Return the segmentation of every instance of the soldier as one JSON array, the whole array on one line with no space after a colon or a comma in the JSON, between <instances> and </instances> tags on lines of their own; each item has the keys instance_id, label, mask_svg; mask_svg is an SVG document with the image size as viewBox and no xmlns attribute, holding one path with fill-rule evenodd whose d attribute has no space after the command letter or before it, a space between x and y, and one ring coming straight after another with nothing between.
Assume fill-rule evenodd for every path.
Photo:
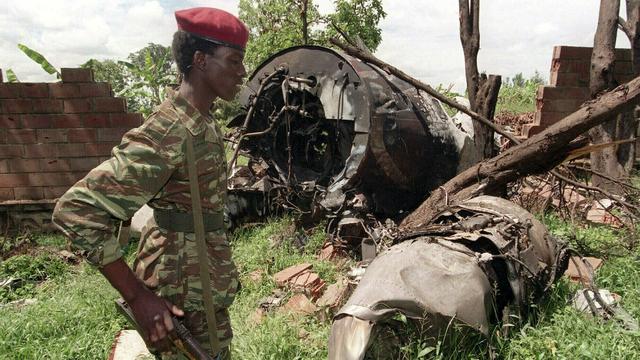
<instances>
[{"instance_id":1,"label":"soldier","mask_svg":"<svg viewBox=\"0 0 640 360\"><path fill-rule=\"evenodd\" d=\"M223 226L223 209L226 197L226 162L221 131L210 115L210 107L216 98L231 100L237 93L246 73L243 63L245 45L248 39L248 30L240 20L225 11L211 8L195 8L175 12L179 30L173 35L172 52L183 79L177 91L167 89L167 98L143 124L125 134L120 145L112 149L112 157L92 170L61 197L54 210L53 221L71 240L73 247L83 251L88 262L96 266L130 306L148 344L160 352L174 352L169 337L173 330L171 314L182 318L186 327L213 356L228 358L232 334L227 308L232 302L239 286L237 273ZM146 202L154 209L154 215L143 228L137 253L132 269L122 260L122 249L115 234L118 224L127 220ZM200 279L196 232L199 222L204 227L208 262L203 268L202 273L209 272L215 312L203 306L203 284ZM189 148L197 170L197 185L190 189L189 174ZM215 314L217 328L209 334L206 318ZM210 339L219 341L220 351L215 351ZM202 209L201 223L193 214ZM190 197L193 192L199 192L200 197Z\"/></svg>"}]
</instances>

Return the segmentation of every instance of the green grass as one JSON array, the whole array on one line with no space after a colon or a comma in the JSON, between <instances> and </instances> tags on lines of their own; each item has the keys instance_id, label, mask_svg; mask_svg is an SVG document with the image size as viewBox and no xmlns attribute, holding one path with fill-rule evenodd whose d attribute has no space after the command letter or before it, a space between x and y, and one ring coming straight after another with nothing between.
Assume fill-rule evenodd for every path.
<instances>
[{"instance_id":1,"label":"green grass","mask_svg":"<svg viewBox=\"0 0 640 360\"><path fill-rule=\"evenodd\" d=\"M486 359L490 350L500 358L513 359L640 358L640 335L626 332L614 321L605 322L578 312L568 304L578 286L561 280L553 288L547 299L537 306L532 317L522 327L513 327L510 336L505 337L495 327L487 338L454 325L444 330L448 336L427 337L424 326L399 317L394 321L397 334L377 344L392 344L397 359ZM291 218L269 220L265 225L242 230L233 235L232 244L243 287L230 310L235 334L232 346L233 359L326 359L330 323L313 317L293 316L279 310L271 311L258 325L251 319L260 299L271 294L276 287L272 275L288 266L309 261L317 273L329 284L342 272L332 262L316 260L316 254L325 238L323 231L316 230L306 234L307 246L301 252L290 240L301 234L295 230ZM20 308L12 306L0 308L0 359L104 359L117 332L126 326L125 321L116 311L112 301L118 295L95 269L82 264L77 266L66 265L61 273L47 269L47 280L34 287L29 296L37 299L38 303ZM598 285L622 296L622 305L635 317L640 319L640 254L637 249L631 251L625 241L627 234L604 227L574 226L551 214L540 216L555 235L583 248L586 255L602 255L606 260L597 277ZM65 245L61 236L39 236L33 241L47 250L31 252L33 260ZM249 277L256 270L265 272L256 282ZM129 246L127 257L130 261L136 246Z\"/></svg>"}]
</instances>

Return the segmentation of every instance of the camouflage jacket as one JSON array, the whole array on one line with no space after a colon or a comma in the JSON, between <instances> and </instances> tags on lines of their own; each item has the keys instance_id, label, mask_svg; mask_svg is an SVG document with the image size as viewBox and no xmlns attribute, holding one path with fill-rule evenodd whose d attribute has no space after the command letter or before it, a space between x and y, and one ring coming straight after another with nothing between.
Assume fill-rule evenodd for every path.
<instances>
[{"instance_id":1,"label":"camouflage jacket","mask_svg":"<svg viewBox=\"0 0 640 360\"><path fill-rule=\"evenodd\" d=\"M113 149L111 158L92 170L59 199L54 212L53 221L71 240L74 247L85 252L90 263L100 267L123 256L116 237L117 227L121 221L130 219L138 209L147 202L153 208L191 212L191 201L185 153L187 130L194 136L194 146L203 212L222 212L226 196L226 163L221 131L211 118L203 116L191 104L169 89L168 97L143 124L125 134L120 145Z\"/></svg>"},{"instance_id":2,"label":"camouflage jacket","mask_svg":"<svg viewBox=\"0 0 640 360\"><path fill-rule=\"evenodd\" d=\"M122 256L122 250L115 233L120 221L130 219L141 206L148 203L152 208L191 212L191 202L186 159L186 137L188 132L192 134L203 213L222 212L226 198L226 163L221 132L211 118L203 116L185 100L171 90L168 97L142 125L126 133L120 145L112 149L112 157L91 171L60 198L54 211L53 221L71 240L73 247L84 251L88 262L97 266L109 264ZM148 287L185 311L185 325L204 347L209 347L195 239L194 233L172 232L158 226L152 217L143 228L133 270L138 278ZM228 346L233 337L227 308L232 302L239 287L237 270L231 258L231 250L223 229L206 233L206 239L217 323L217 331L221 347Z\"/></svg>"}]
</instances>

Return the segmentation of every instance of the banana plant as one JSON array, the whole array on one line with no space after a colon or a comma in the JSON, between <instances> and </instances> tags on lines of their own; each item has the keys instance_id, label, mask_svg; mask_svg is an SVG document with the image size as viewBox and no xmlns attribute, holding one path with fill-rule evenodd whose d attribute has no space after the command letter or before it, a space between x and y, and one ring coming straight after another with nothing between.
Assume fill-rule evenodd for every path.
<instances>
[{"instance_id":1,"label":"banana plant","mask_svg":"<svg viewBox=\"0 0 640 360\"><path fill-rule=\"evenodd\" d=\"M19 81L16 75L12 69L7 69L6 72L7 78L7 82L11 83L15 83L19 82Z\"/></svg>"},{"instance_id":2,"label":"banana plant","mask_svg":"<svg viewBox=\"0 0 640 360\"><path fill-rule=\"evenodd\" d=\"M59 71L40 53L30 48L23 44L18 44L18 48L26 55L35 62L41 66L43 70L50 74L56 74L57 79L60 79L61 75Z\"/></svg>"}]
</instances>

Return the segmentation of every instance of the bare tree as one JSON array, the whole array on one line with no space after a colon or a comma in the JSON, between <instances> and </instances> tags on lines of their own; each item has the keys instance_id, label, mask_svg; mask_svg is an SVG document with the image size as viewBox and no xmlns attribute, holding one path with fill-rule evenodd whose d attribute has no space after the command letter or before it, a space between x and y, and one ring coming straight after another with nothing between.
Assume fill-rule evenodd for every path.
<instances>
[{"instance_id":1,"label":"bare tree","mask_svg":"<svg viewBox=\"0 0 640 360\"><path fill-rule=\"evenodd\" d=\"M626 0L626 10L627 18L626 20L621 17L618 18L618 26L625 34L630 42L631 48L632 68L633 76L636 77L640 75L640 0ZM638 106L636 108L626 113L622 114L622 121L619 127L619 140L635 139L638 126ZM636 148L634 143L629 143L619 147L617 155L620 163L623 165L626 175L631 171L636 155Z\"/></svg>"},{"instance_id":2,"label":"bare tree","mask_svg":"<svg viewBox=\"0 0 640 360\"><path fill-rule=\"evenodd\" d=\"M619 0L601 0L597 27L594 39L593 53L591 59L590 82L590 94L593 99L600 93L611 89L617 85L614 77L615 53L615 47L620 5ZM614 179L619 179L625 176L628 172L625 168L625 163L629 160L619 156L625 153L623 146L613 146L591 153L591 168L598 172L607 174ZM624 127L625 117L619 115L590 130L589 136L592 143L608 143L621 139ZM594 186L613 192L622 192L618 184L600 176L594 175L592 181Z\"/></svg>"},{"instance_id":3,"label":"bare tree","mask_svg":"<svg viewBox=\"0 0 640 360\"><path fill-rule=\"evenodd\" d=\"M479 12L480 0L459 0L460 37L463 49L465 61L465 70L467 86L467 90L471 109L489 119L493 119L499 91L501 84L501 77L498 75L491 75L479 74L477 66L477 57L479 49L480 40L479 27ZM494 133L492 129L478 122L474 122L474 139L477 152L482 154L482 158L489 158L493 156L493 139Z\"/></svg>"}]
</instances>

